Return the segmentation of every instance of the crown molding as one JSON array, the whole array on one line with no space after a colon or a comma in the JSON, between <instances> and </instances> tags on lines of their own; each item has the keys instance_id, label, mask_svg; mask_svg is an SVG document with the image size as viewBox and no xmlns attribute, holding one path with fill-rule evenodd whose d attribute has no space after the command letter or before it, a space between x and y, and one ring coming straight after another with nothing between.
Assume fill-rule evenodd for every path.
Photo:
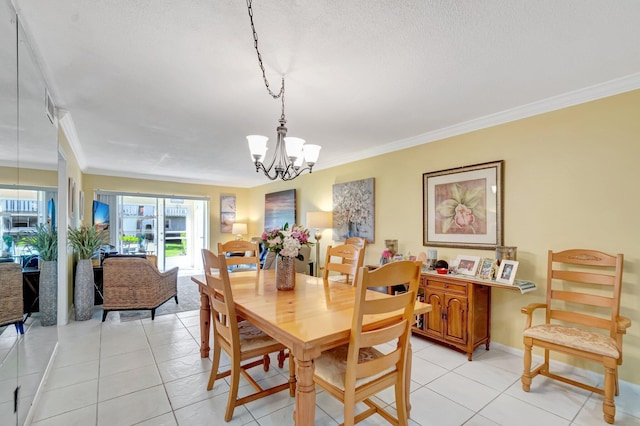
<instances>
[{"instance_id":1,"label":"crown molding","mask_svg":"<svg viewBox=\"0 0 640 426\"><path fill-rule=\"evenodd\" d=\"M87 162L83 152L81 144L77 134L76 128L70 112L62 109L58 109L58 121L71 148L73 154L77 160L80 170L83 171L87 168Z\"/></svg>"},{"instance_id":2,"label":"crown molding","mask_svg":"<svg viewBox=\"0 0 640 426\"><path fill-rule=\"evenodd\" d=\"M534 102L436 130L393 142L343 157L339 162L325 163L314 170L320 170L345 164L359 160L376 156L452 137L542 114L596 100L635 90L640 89L640 73L635 73L624 77L584 88Z\"/></svg>"}]
</instances>

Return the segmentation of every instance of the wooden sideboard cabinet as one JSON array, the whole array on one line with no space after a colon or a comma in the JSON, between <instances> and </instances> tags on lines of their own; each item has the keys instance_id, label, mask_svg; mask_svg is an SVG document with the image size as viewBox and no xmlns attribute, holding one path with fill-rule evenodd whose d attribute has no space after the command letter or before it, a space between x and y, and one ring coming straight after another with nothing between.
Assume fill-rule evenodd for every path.
<instances>
[{"instance_id":1,"label":"wooden sideboard cabinet","mask_svg":"<svg viewBox=\"0 0 640 426\"><path fill-rule=\"evenodd\" d=\"M424 302L431 304L433 309L430 313L419 316L417 324L413 328L413 333L450 345L467 353L469 362L471 361L474 349L483 344L489 351L490 341L490 312L491 296L490 287L456 276L439 275L428 273L421 276L420 288L423 292Z\"/></svg>"}]
</instances>

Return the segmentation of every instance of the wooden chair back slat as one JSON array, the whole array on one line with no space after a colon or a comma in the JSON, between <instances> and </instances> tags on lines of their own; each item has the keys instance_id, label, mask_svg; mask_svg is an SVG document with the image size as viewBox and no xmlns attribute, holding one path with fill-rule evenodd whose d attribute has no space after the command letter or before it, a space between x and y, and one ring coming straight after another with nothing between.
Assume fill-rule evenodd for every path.
<instances>
[{"instance_id":1,"label":"wooden chair back slat","mask_svg":"<svg viewBox=\"0 0 640 426\"><path fill-rule=\"evenodd\" d=\"M594 295L590 294L573 292L569 291L559 290L552 290L552 299L581 304L585 304L594 306L605 307L611 307L614 300L610 297Z\"/></svg>"},{"instance_id":2,"label":"wooden chair back slat","mask_svg":"<svg viewBox=\"0 0 640 426\"><path fill-rule=\"evenodd\" d=\"M559 270L554 270L552 276L553 279L575 282L602 285L615 285L615 275L607 275L595 273Z\"/></svg>"}]
</instances>

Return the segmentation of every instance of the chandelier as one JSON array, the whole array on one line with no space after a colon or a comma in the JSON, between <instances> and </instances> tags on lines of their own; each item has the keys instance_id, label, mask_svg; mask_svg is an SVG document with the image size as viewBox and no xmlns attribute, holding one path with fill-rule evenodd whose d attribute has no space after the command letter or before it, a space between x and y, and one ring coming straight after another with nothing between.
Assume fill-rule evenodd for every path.
<instances>
[{"instance_id":1,"label":"chandelier","mask_svg":"<svg viewBox=\"0 0 640 426\"><path fill-rule=\"evenodd\" d=\"M248 11L254 40L254 44L266 89L273 99L281 99L281 115L277 129L277 138L274 152L270 160L264 162L268 149L267 144L268 136L252 135L247 136L250 152L256 168L256 172L262 171L271 180L281 179L285 181L294 179L307 170L311 173L313 167L317 161L321 147L318 145L306 144L304 139L293 137L286 137L287 133L285 113L285 80L282 78L280 91L276 94L271 90L265 74L265 70L258 47L258 39L253 20L253 11L251 5L252 0L247 0Z\"/></svg>"}]
</instances>

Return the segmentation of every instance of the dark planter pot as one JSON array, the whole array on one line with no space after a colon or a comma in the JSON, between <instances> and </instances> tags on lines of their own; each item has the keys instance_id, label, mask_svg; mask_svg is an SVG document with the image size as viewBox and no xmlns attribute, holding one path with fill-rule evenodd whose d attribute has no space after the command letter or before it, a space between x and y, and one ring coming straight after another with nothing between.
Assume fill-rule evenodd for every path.
<instances>
[{"instance_id":1,"label":"dark planter pot","mask_svg":"<svg viewBox=\"0 0 640 426\"><path fill-rule=\"evenodd\" d=\"M93 266L90 259L82 259L77 262L76 269L74 295L75 317L76 321L82 321L91 319L93 313L95 293L94 292L94 281Z\"/></svg>"},{"instance_id":2,"label":"dark planter pot","mask_svg":"<svg viewBox=\"0 0 640 426\"><path fill-rule=\"evenodd\" d=\"M43 326L51 326L57 324L57 298L58 292L57 261L43 261L41 264L41 268L39 276L39 310L41 318L41 322Z\"/></svg>"}]
</instances>

